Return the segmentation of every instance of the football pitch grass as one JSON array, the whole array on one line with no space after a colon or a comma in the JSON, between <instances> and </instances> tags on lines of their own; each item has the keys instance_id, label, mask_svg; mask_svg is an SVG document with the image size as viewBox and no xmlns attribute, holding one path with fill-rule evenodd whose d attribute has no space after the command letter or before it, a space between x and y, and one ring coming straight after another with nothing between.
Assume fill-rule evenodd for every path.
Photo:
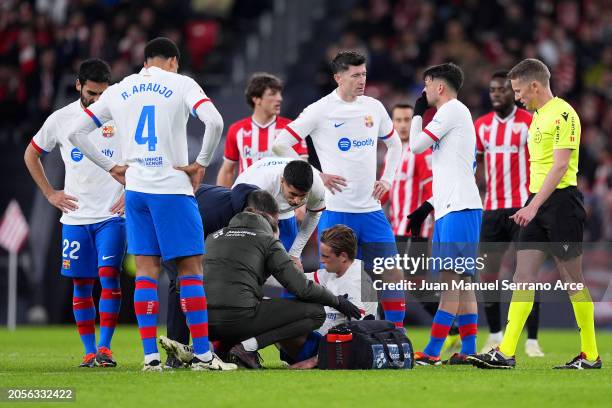
<instances>
[{"instance_id":1,"label":"football pitch grass","mask_svg":"<svg viewBox=\"0 0 612 408\"><path fill-rule=\"evenodd\" d=\"M612 351L612 332L600 330L597 339L604 365L602 370L583 371L550 369L554 365L568 361L577 354L579 347L578 333L574 330L540 330L540 343L546 354L544 358L527 358L523 352L524 338L520 341L517 355L518 367L514 370L481 370L468 366L438 367L417 367L413 370L327 371L316 370L294 371L282 368L276 349L269 347L262 354L267 370L228 372L194 372L184 369L160 373L142 372L142 351L137 329L133 326L119 326L113 341L114 356L118 362L118 368L77 369L82 356L82 349L75 326L53 326L49 327L19 327L15 333L0 328L0 388L74 388L77 402L55 403L49 405L100 407L110 406L153 407L234 407L238 406L253 407L297 406L328 407L344 406L361 407L411 406L490 407L512 406L521 408L531 406L579 407L608 406L612 400ZM409 328L409 336L417 350L423 348L428 338L428 328ZM2 401L0 406L29 406L41 403L14 403ZM485 340L484 332L479 343Z\"/></svg>"}]
</instances>

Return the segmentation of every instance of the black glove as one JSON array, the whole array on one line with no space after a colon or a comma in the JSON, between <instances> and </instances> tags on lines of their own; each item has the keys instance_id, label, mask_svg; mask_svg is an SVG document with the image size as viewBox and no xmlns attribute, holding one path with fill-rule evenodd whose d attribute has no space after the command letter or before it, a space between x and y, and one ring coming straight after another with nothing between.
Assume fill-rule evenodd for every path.
<instances>
[{"instance_id":1,"label":"black glove","mask_svg":"<svg viewBox=\"0 0 612 408\"><path fill-rule=\"evenodd\" d=\"M421 228L423 223L429 214L433 210L433 206L427 201L426 201L413 212L407 216L409 223L408 227L410 228L411 234L414 238L420 235Z\"/></svg>"},{"instance_id":2,"label":"black glove","mask_svg":"<svg viewBox=\"0 0 612 408\"><path fill-rule=\"evenodd\" d=\"M426 93L424 90L421 95L415 102L413 113L413 116L418 116L416 115L422 116L428 108L429 106L427 100Z\"/></svg>"},{"instance_id":3,"label":"black glove","mask_svg":"<svg viewBox=\"0 0 612 408\"><path fill-rule=\"evenodd\" d=\"M338 305L334 307L337 310L348 317L349 319L353 318L354 319L360 319L361 315L359 308L352 303L347 299L347 294L343 295L337 295L338 301Z\"/></svg>"}]
</instances>

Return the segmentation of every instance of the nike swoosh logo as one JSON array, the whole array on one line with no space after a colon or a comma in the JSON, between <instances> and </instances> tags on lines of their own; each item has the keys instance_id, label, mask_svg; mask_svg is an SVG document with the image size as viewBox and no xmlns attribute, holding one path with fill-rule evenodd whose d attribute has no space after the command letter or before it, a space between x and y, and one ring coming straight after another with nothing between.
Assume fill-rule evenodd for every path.
<instances>
[{"instance_id":1,"label":"nike swoosh logo","mask_svg":"<svg viewBox=\"0 0 612 408\"><path fill-rule=\"evenodd\" d=\"M334 123L334 127L337 128L345 124L347 122L344 122L340 123Z\"/></svg>"},{"instance_id":2,"label":"nike swoosh logo","mask_svg":"<svg viewBox=\"0 0 612 408\"><path fill-rule=\"evenodd\" d=\"M116 257L113 255L111 256L102 256L102 260L105 260L110 259Z\"/></svg>"}]
</instances>

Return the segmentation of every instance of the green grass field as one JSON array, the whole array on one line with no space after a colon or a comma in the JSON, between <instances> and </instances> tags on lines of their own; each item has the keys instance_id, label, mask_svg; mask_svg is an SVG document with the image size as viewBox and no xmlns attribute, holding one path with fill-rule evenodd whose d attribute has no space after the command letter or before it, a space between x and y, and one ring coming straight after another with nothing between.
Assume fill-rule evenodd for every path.
<instances>
[{"instance_id":1,"label":"green grass field","mask_svg":"<svg viewBox=\"0 0 612 408\"><path fill-rule=\"evenodd\" d=\"M114 354L120 366L114 369L78 369L83 351L75 328L68 325L36 328L23 327L12 333L0 329L0 387L70 387L76 390L76 406L100 407L105 406L163 407L286 406L354 406L404 406L495 407L508 406L521 407L534 406L609 406L612 396L612 352L612 333L600 331L597 338L605 368L595 371L555 371L551 366L568 360L577 354L579 342L576 331L541 330L540 343L547 355L543 358L528 358L523 353L523 339L519 345L518 368L511 371L486 371L468 367L419 367L413 370L393 371L292 371L282 368L275 349L268 348L262 353L268 370L228 372L192 372L188 370L166 371L162 373L141 373L142 352L137 329L129 326L120 326L113 341ZM424 328L410 330L409 336L417 349L423 348L428 338L428 330ZM58 405L75 406L74 402L54 405ZM20 407L35 403L20 403Z\"/></svg>"}]
</instances>

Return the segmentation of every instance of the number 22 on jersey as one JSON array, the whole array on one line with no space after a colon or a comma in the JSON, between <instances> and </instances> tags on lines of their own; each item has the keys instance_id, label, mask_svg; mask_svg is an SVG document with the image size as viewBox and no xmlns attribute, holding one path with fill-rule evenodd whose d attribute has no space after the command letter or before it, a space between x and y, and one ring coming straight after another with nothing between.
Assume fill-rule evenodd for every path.
<instances>
[{"instance_id":1,"label":"number 22 on jersey","mask_svg":"<svg viewBox=\"0 0 612 408\"><path fill-rule=\"evenodd\" d=\"M157 140L155 132L155 105L144 105L139 118L135 134L135 140L138 145L148 144L148 151L155 151L156 149ZM146 136L142 135L145 131L145 125L146 127Z\"/></svg>"}]
</instances>

